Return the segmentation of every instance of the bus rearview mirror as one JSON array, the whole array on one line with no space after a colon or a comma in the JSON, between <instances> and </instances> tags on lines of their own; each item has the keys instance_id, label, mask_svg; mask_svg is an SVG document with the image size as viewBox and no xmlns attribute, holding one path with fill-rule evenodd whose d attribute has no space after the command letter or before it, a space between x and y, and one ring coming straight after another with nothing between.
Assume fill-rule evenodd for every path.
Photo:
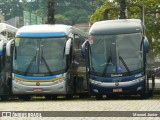
<instances>
[{"instance_id":1,"label":"bus rearview mirror","mask_svg":"<svg viewBox=\"0 0 160 120\"><path fill-rule=\"evenodd\" d=\"M72 42L71 38L67 40L65 48L65 55L69 55L71 46L71 40Z\"/></svg>"},{"instance_id":2,"label":"bus rearview mirror","mask_svg":"<svg viewBox=\"0 0 160 120\"><path fill-rule=\"evenodd\" d=\"M11 56L11 48L12 42L15 40L13 39L9 41L6 45L6 54L7 56Z\"/></svg>"},{"instance_id":3,"label":"bus rearview mirror","mask_svg":"<svg viewBox=\"0 0 160 120\"><path fill-rule=\"evenodd\" d=\"M82 50L82 56L85 60L86 56L86 45L88 41L87 39L82 45L81 52Z\"/></svg>"},{"instance_id":4,"label":"bus rearview mirror","mask_svg":"<svg viewBox=\"0 0 160 120\"><path fill-rule=\"evenodd\" d=\"M147 38L145 36L144 41L144 50L147 54L149 51L149 42Z\"/></svg>"},{"instance_id":5,"label":"bus rearview mirror","mask_svg":"<svg viewBox=\"0 0 160 120\"><path fill-rule=\"evenodd\" d=\"M0 42L0 56L4 55L3 54L3 48L4 44L3 40L1 41Z\"/></svg>"}]
</instances>

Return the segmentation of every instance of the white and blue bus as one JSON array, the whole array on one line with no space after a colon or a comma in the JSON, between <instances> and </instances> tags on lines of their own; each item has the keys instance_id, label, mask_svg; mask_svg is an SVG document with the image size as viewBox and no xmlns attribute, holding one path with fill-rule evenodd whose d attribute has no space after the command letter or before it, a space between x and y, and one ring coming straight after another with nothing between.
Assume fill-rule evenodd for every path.
<instances>
[{"instance_id":1,"label":"white and blue bus","mask_svg":"<svg viewBox=\"0 0 160 120\"><path fill-rule=\"evenodd\" d=\"M61 25L58 24L54 25L35 25L25 26L19 29L16 35L15 40L8 42L6 49L7 56L10 56L11 62L11 69L10 76L7 77L10 79L10 86L12 89L12 94L19 96L20 99L28 100L34 95L44 95L47 99L51 99L55 98L59 95L64 95L68 98L72 98L74 94L83 95L83 93L87 93L87 86L85 60L82 56L81 47L82 43L87 39L88 35L82 31L74 27L66 25Z\"/></svg>"},{"instance_id":2,"label":"white and blue bus","mask_svg":"<svg viewBox=\"0 0 160 120\"><path fill-rule=\"evenodd\" d=\"M89 87L89 91L91 95L96 96L97 99L102 99L103 95L110 97L117 96L121 94L139 94L144 97L148 94L152 94L154 87L154 74L150 69L154 63L153 59L147 59L148 54L150 54L149 49L149 43L144 33L144 27L140 20L136 19L124 19L120 20L110 20L97 22L92 25L89 32L89 40L84 42L82 50L85 52L84 54L87 60L88 65L87 67L88 71ZM148 60L148 64L147 61Z\"/></svg>"},{"instance_id":3,"label":"white and blue bus","mask_svg":"<svg viewBox=\"0 0 160 120\"><path fill-rule=\"evenodd\" d=\"M5 60L6 56L5 51L6 43L11 40L14 39L16 33L18 29L18 28L15 27L5 23L0 23L0 96L2 100L6 100L7 99L9 94L9 90L8 81L4 78L6 78L7 71L6 73L5 67L8 65L4 63L6 63L6 58Z\"/></svg>"}]
</instances>

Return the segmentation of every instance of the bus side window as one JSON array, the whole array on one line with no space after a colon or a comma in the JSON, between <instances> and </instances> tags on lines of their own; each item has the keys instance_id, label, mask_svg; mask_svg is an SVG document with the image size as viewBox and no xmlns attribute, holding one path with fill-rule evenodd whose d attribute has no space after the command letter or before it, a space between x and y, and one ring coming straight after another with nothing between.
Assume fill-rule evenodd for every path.
<instances>
[{"instance_id":1,"label":"bus side window","mask_svg":"<svg viewBox=\"0 0 160 120\"><path fill-rule=\"evenodd\" d=\"M6 58L5 53L5 45L3 48L3 52L1 56L0 57L0 71L2 71L5 66L5 56Z\"/></svg>"},{"instance_id":2,"label":"bus side window","mask_svg":"<svg viewBox=\"0 0 160 120\"><path fill-rule=\"evenodd\" d=\"M85 40L85 38L81 36L78 36L78 34L75 38L74 43L74 47L75 55L74 53L75 61L79 64L80 62L80 64L84 63L84 60L82 56L81 47L83 43Z\"/></svg>"},{"instance_id":3,"label":"bus side window","mask_svg":"<svg viewBox=\"0 0 160 120\"><path fill-rule=\"evenodd\" d=\"M6 46L4 46L3 49L3 56L2 61L3 59L2 63L3 65L1 66L5 67L6 57Z\"/></svg>"},{"instance_id":4,"label":"bus side window","mask_svg":"<svg viewBox=\"0 0 160 120\"><path fill-rule=\"evenodd\" d=\"M4 55L0 56L0 73L2 70L3 60L3 56Z\"/></svg>"}]
</instances>

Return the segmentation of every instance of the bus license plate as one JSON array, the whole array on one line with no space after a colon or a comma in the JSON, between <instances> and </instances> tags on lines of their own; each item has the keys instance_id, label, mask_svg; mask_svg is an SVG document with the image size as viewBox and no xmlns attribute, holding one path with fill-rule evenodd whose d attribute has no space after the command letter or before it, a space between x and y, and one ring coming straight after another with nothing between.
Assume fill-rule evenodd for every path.
<instances>
[{"instance_id":1,"label":"bus license plate","mask_svg":"<svg viewBox=\"0 0 160 120\"><path fill-rule=\"evenodd\" d=\"M118 89L113 89L113 92L122 92L122 88L116 88Z\"/></svg>"},{"instance_id":2,"label":"bus license plate","mask_svg":"<svg viewBox=\"0 0 160 120\"><path fill-rule=\"evenodd\" d=\"M33 91L36 92L42 92L44 90L41 88L34 88Z\"/></svg>"}]
</instances>

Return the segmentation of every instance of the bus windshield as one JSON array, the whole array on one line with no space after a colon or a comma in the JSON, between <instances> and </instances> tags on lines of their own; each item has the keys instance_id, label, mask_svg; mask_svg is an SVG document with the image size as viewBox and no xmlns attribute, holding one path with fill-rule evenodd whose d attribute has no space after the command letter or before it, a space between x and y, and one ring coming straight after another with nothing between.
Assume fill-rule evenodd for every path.
<instances>
[{"instance_id":1,"label":"bus windshield","mask_svg":"<svg viewBox=\"0 0 160 120\"><path fill-rule=\"evenodd\" d=\"M114 73L112 74L117 74L130 73L134 71L141 70L143 67L144 66L143 61L143 57L142 50L143 52L142 43L142 34L140 33L133 33L131 34L110 35L97 35L93 36L94 40L93 39L93 44L91 44L90 51L90 62L91 72L100 74L104 76L104 75Z\"/></svg>"},{"instance_id":2,"label":"bus windshield","mask_svg":"<svg viewBox=\"0 0 160 120\"><path fill-rule=\"evenodd\" d=\"M26 75L33 74L42 74L46 75L50 74L59 73L65 70L66 64L66 59L64 53L65 45L66 41L66 37L62 37L60 38L16 38L15 43L15 45L13 57L13 70L19 72L20 72Z\"/></svg>"}]
</instances>

